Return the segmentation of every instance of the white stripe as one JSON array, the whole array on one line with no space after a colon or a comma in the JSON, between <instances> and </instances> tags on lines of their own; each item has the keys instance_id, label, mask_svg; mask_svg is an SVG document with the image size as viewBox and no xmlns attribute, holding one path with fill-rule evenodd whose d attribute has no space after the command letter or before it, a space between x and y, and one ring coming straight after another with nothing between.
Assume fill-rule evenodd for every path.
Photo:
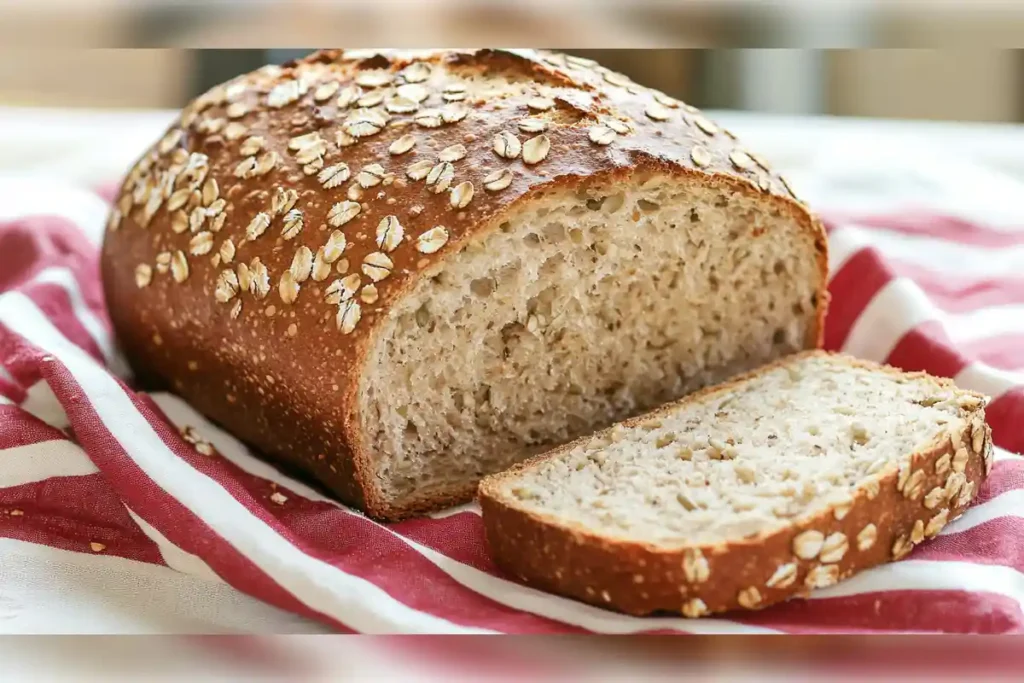
<instances>
[{"instance_id":1,"label":"white stripe","mask_svg":"<svg viewBox=\"0 0 1024 683\"><path fill-rule=\"evenodd\" d=\"M157 545L163 559L167 566L177 571L217 582L224 583L223 579L218 575L199 557L180 548L174 544L159 531L126 506L126 510L139 527L141 531Z\"/></svg>"},{"instance_id":2,"label":"white stripe","mask_svg":"<svg viewBox=\"0 0 1024 683\"><path fill-rule=\"evenodd\" d=\"M772 629L745 625L722 619L691 620L675 617L651 617L639 618L615 613L532 589L511 581L496 577L465 564L381 526L381 528L405 543L461 585L503 605L600 633L625 634L661 628L696 633L776 633ZM255 458L243 444L207 421L177 396L160 393L151 395L171 421L180 426L191 425L226 458L248 473L274 482L309 500L329 503L347 514L358 514L323 496L304 484L288 477L266 463ZM479 513L476 503L446 511L451 514L464 508Z\"/></svg>"},{"instance_id":3,"label":"white stripe","mask_svg":"<svg viewBox=\"0 0 1024 683\"><path fill-rule=\"evenodd\" d=\"M482 512L479 505L475 500L468 503L429 513L427 516L434 519L441 519L463 513L468 512L480 516Z\"/></svg>"},{"instance_id":4,"label":"white stripe","mask_svg":"<svg viewBox=\"0 0 1024 683\"><path fill-rule=\"evenodd\" d=\"M0 449L0 489L38 482L57 477L90 475L99 471L79 446L69 441L60 439L24 445L6 449Z\"/></svg>"},{"instance_id":5,"label":"white stripe","mask_svg":"<svg viewBox=\"0 0 1024 683\"><path fill-rule=\"evenodd\" d=\"M40 379L27 389L25 398L21 405L22 409L49 425L63 431L70 425L63 407L47 383Z\"/></svg>"},{"instance_id":6,"label":"white stripe","mask_svg":"<svg viewBox=\"0 0 1024 683\"><path fill-rule=\"evenodd\" d=\"M909 331L921 323L934 319L934 309L928 298L916 284L904 278L895 278L885 285L871 300L858 317L851 329L843 346L843 351L858 357L883 363L898 341Z\"/></svg>"},{"instance_id":7,"label":"white stripe","mask_svg":"<svg viewBox=\"0 0 1024 683\"><path fill-rule=\"evenodd\" d=\"M863 249L872 246L870 236L867 232L860 228L849 226L833 229L829 236L828 242L829 258L829 275L830 279L842 268L851 257Z\"/></svg>"},{"instance_id":8,"label":"white stripe","mask_svg":"<svg viewBox=\"0 0 1024 683\"><path fill-rule=\"evenodd\" d=\"M4 380L13 384L18 385L2 364L0 364L0 380ZM0 405L9 404L14 404L14 401L0 394Z\"/></svg>"},{"instance_id":9,"label":"white stripe","mask_svg":"<svg viewBox=\"0 0 1024 683\"><path fill-rule=\"evenodd\" d=\"M1024 490L1017 489L1006 492L982 504L971 507L957 520L946 526L940 534L959 533L1001 516L1024 516ZM1021 461L1024 456L1013 453L998 447L993 447L993 460L996 464L1006 461Z\"/></svg>"},{"instance_id":10,"label":"white stripe","mask_svg":"<svg viewBox=\"0 0 1024 683\"><path fill-rule=\"evenodd\" d=\"M1024 456L1010 452L998 447L993 447L993 460L997 463L1004 460L1019 460L1024 459Z\"/></svg>"},{"instance_id":11,"label":"white stripe","mask_svg":"<svg viewBox=\"0 0 1024 683\"><path fill-rule=\"evenodd\" d=\"M189 426L196 430L202 438L212 444L221 455L247 473L281 485L308 500L328 503L340 509L345 509L342 505L305 484L282 474L270 464L251 455L246 446L229 434L211 423L178 396L167 393L157 392L149 395L176 427Z\"/></svg>"},{"instance_id":12,"label":"white stripe","mask_svg":"<svg viewBox=\"0 0 1024 683\"><path fill-rule=\"evenodd\" d=\"M42 182L40 178L20 177L4 173L0 177L0 196L4 197L0 205L0 220L13 220L43 215L63 217L78 227L91 242L98 245L102 237L103 228L111 206L96 193L68 184Z\"/></svg>"},{"instance_id":13,"label":"white stripe","mask_svg":"<svg viewBox=\"0 0 1024 683\"><path fill-rule=\"evenodd\" d=\"M0 322L16 328L28 341L58 358L80 385L84 395L106 427L145 474L298 600L312 609L331 616L358 631L374 633L399 632L486 633L490 631L462 626L414 609L396 600L374 584L302 553L236 500L214 480L192 469L169 450L146 420L140 415L124 392L112 378L79 348L64 338L26 296L12 291L0 297Z\"/></svg>"},{"instance_id":14,"label":"white stripe","mask_svg":"<svg viewBox=\"0 0 1024 683\"><path fill-rule=\"evenodd\" d=\"M957 344L980 340L1003 335L1016 334L1024 334L1024 304L1013 303L980 307L967 312L950 313L937 309L940 321L947 331L951 340Z\"/></svg>"},{"instance_id":15,"label":"white stripe","mask_svg":"<svg viewBox=\"0 0 1024 683\"><path fill-rule=\"evenodd\" d=\"M992 520L1004 517L1019 517L1024 516L1024 490L1012 490L1003 493L986 502L972 507L968 510L957 520L946 526L939 535L944 535L960 533L968 530Z\"/></svg>"},{"instance_id":16,"label":"white stripe","mask_svg":"<svg viewBox=\"0 0 1024 683\"><path fill-rule=\"evenodd\" d=\"M449 558L415 542L396 534L459 583L502 604L598 632L611 633L629 633L654 628L669 628L702 633L741 632L757 632L756 628L719 620L704 620L696 621L665 618L636 618L615 614L522 587L518 584L493 577ZM341 506L282 474L262 461L256 459L236 440L207 422L179 398L168 394L157 394L153 398L175 423L197 426L205 438L211 441L224 456L249 473L266 478L310 499L329 502L344 510ZM866 579L852 579L861 582L845 589L844 595L902 588L908 583L915 588L913 579L902 581L901 573L907 571L908 562L900 562L894 584L878 586ZM922 585L932 578L932 563L916 562L927 566L912 571L925 574ZM995 448L996 460L1019 457ZM812 597L832 597L836 588L815 592ZM954 524L971 519L972 512L985 506L977 506ZM873 572L886 572L891 565L875 568ZM964 588L955 583L952 588ZM867 585L863 590L856 588Z\"/></svg>"},{"instance_id":17,"label":"white stripe","mask_svg":"<svg viewBox=\"0 0 1024 683\"><path fill-rule=\"evenodd\" d=\"M992 277L1011 276L1024 272L1024 244L1005 246L982 246L953 241L929 235L912 235L876 227L867 228L851 223L835 229L830 235L830 249L834 240L841 245L848 241L862 241L874 247L888 258L912 264L936 272L955 273L962 276Z\"/></svg>"},{"instance_id":18,"label":"white stripe","mask_svg":"<svg viewBox=\"0 0 1024 683\"><path fill-rule=\"evenodd\" d=\"M92 311L85 302L74 274L68 268L58 267L49 267L40 271L29 282L52 284L62 287L69 297L73 314L100 350L108 366L114 374L123 377L128 375L127 365L117 352L112 339L102 322Z\"/></svg>"},{"instance_id":19,"label":"white stripe","mask_svg":"<svg viewBox=\"0 0 1024 683\"><path fill-rule=\"evenodd\" d=\"M1024 375L995 368L980 362L971 362L953 378L958 387L977 391L990 397L995 398L1016 387L1024 386Z\"/></svg>"},{"instance_id":20,"label":"white stripe","mask_svg":"<svg viewBox=\"0 0 1024 683\"><path fill-rule=\"evenodd\" d=\"M960 316L946 314L939 310L921 289L908 278L895 278L885 285L871 300L854 323L843 346L843 351L866 359L884 362L900 339L907 333L924 322L937 321L952 337L963 320L969 320L972 314ZM979 362L971 362L953 380L962 388L977 390L995 399L1009 389L1024 384L1024 378L1016 373L1000 370ZM1024 325L1011 320L1006 322L990 321L990 327L999 326L1024 330ZM993 307L984 315L996 317L995 313L1000 307ZM1024 309L1013 315L1024 316Z\"/></svg>"},{"instance_id":21,"label":"white stripe","mask_svg":"<svg viewBox=\"0 0 1024 683\"><path fill-rule=\"evenodd\" d=\"M255 457L244 444L209 421L178 396L160 391L148 394L174 425L180 428L187 426L197 430L201 436L215 447L218 453L247 473L278 484L311 501L327 503L339 509L352 512L349 508L322 494L315 489L300 481L287 476L265 461ZM465 512L480 514L479 506L475 501L428 514L432 518L438 519Z\"/></svg>"},{"instance_id":22,"label":"white stripe","mask_svg":"<svg viewBox=\"0 0 1024 683\"><path fill-rule=\"evenodd\" d=\"M241 442L209 421L178 396L160 391L148 394L174 425L178 427L188 426L196 429L203 438L213 445L221 455L247 473L278 484L300 495L307 500L331 504L336 508L351 512L349 508L326 496L301 481L288 477L267 462L253 456L248 448ZM481 513L476 501L456 506L428 514L432 518L439 519L464 512Z\"/></svg>"},{"instance_id":23,"label":"white stripe","mask_svg":"<svg viewBox=\"0 0 1024 683\"><path fill-rule=\"evenodd\" d=\"M1011 333L1024 333L1024 304L1007 304L988 306L965 312L948 312L939 308L918 286L904 279L898 287L916 301L926 305L917 313L925 320L940 321L953 343L961 343ZM894 255L873 240L874 232L851 226L835 230L830 238L830 275L834 276L851 257L863 249L872 246L878 247L879 253L889 256ZM912 293L911 285L919 291Z\"/></svg>"},{"instance_id":24,"label":"white stripe","mask_svg":"<svg viewBox=\"0 0 1024 683\"><path fill-rule=\"evenodd\" d=\"M326 633L328 627L261 602L226 585L197 579L157 564L133 560L108 553L77 552L9 538L0 538L0 552L3 582L0 603L0 634L109 634L264 633ZM81 666L75 675L53 678L38 674L25 680L40 681L120 681L118 672L131 658L108 660L107 677L86 674L111 650L100 647L99 652L70 645L63 653L63 659L77 661ZM182 677L148 676L144 680L209 680L192 672ZM147 646L136 644L135 654L148 655ZM61 659L60 653L35 648L49 657ZM4 681L8 680L5 658Z\"/></svg>"},{"instance_id":25,"label":"white stripe","mask_svg":"<svg viewBox=\"0 0 1024 683\"><path fill-rule=\"evenodd\" d=\"M903 560L869 569L834 586L816 591L811 595L811 599L822 599L898 590L951 590L998 594L1013 599L1024 610L1024 575L1010 567L954 561Z\"/></svg>"},{"instance_id":26,"label":"white stripe","mask_svg":"<svg viewBox=\"0 0 1024 683\"><path fill-rule=\"evenodd\" d=\"M985 306L969 311L953 313L943 313L942 322L949 334L949 338L955 343L964 343L1006 335L1024 334L1024 303L1007 303L994 306Z\"/></svg>"}]
</instances>

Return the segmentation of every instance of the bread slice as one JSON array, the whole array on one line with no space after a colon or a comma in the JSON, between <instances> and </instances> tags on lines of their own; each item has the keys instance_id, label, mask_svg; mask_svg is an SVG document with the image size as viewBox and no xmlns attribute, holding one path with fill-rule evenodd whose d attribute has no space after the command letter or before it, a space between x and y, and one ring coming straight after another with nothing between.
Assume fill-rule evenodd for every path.
<instances>
[{"instance_id":1,"label":"bread slice","mask_svg":"<svg viewBox=\"0 0 1024 683\"><path fill-rule=\"evenodd\" d=\"M799 354L538 457L481 482L480 499L487 536L495 562L506 571L542 589L633 614L669 611L693 617L735 609L756 609L833 584L865 568L901 558L965 510L991 467L991 431L984 421L985 397L923 373L908 373L843 356L816 351Z\"/></svg>"}]
</instances>

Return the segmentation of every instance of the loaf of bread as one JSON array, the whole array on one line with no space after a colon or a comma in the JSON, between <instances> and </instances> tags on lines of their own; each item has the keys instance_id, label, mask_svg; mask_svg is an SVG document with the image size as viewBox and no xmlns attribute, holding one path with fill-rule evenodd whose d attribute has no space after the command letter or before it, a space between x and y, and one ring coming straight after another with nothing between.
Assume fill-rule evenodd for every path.
<instances>
[{"instance_id":1,"label":"loaf of bread","mask_svg":"<svg viewBox=\"0 0 1024 683\"><path fill-rule=\"evenodd\" d=\"M167 387L274 461L321 483L342 501L391 520L472 498L481 476L712 383L819 343L826 300L826 245L823 229L766 163L695 109L584 59L531 51L344 52L335 50L242 76L197 98L128 173L108 224L101 265L111 317L127 357L144 385Z\"/></svg>"},{"instance_id":2,"label":"loaf of bread","mask_svg":"<svg viewBox=\"0 0 1024 683\"><path fill-rule=\"evenodd\" d=\"M483 481L479 495L492 556L503 569L541 588L635 615L667 610L691 617L735 609L756 609L833 584L866 568L903 557L965 511L992 466L991 431L985 421L985 397L921 373L909 373L823 352L809 352L791 357L557 449Z\"/></svg>"}]
</instances>

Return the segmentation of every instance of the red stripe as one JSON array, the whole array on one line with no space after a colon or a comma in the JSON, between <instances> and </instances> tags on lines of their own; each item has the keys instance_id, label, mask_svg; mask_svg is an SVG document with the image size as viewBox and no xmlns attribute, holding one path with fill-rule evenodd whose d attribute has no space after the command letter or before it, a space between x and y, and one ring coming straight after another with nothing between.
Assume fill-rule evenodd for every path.
<instances>
[{"instance_id":1,"label":"red stripe","mask_svg":"<svg viewBox=\"0 0 1024 683\"><path fill-rule=\"evenodd\" d=\"M961 345L965 355L970 358L996 368L1013 371L1024 371L1024 321L1022 321L1022 328L1020 332L1004 334L966 342Z\"/></svg>"},{"instance_id":2,"label":"red stripe","mask_svg":"<svg viewBox=\"0 0 1024 683\"><path fill-rule=\"evenodd\" d=\"M967 276L954 272L930 269L920 265L898 260L888 260L894 272L915 282L940 309L955 313L969 312L984 307L1024 303L1024 278L1011 276L996 278L982 278Z\"/></svg>"},{"instance_id":3,"label":"red stripe","mask_svg":"<svg viewBox=\"0 0 1024 683\"><path fill-rule=\"evenodd\" d=\"M120 182L108 182L93 188L93 191L108 203L113 203L115 199L119 196L122 183Z\"/></svg>"},{"instance_id":4,"label":"red stripe","mask_svg":"<svg viewBox=\"0 0 1024 683\"><path fill-rule=\"evenodd\" d=\"M87 352L94 358L101 361L105 360L102 351L92 336L74 313L70 297L67 291L59 285L48 283L34 283L22 285L21 292L30 298L57 329L70 341Z\"/></svg>"},{"instance_id":5,"label":"red stripe","mask_svg":"<svg viewBox=\"0 0 1024 683\"><path fill-rule=\"evenodd\" d=\"M950 344L940 324L934 321L928 321L911 330L901 338L887 358L887 363L909 371L924 371L936 376L953 378L968 365L968 361ZM993 430L993 443L1001 448L1014 452L1021 452L1024 448L1024 430L1020 429L1024 422L1024 388L1019 387L1006 392L992 401L986 409L986 420Z\"/></svg>"},{"instance_id":6,"label":"red stripe","mask_svg":"<svg viewBox=\"0 0 1024 683\"><path fill-rule=\"evenodd\" d=\"M775 628L794 634L843 633L852 634L891 633L895 632L1005 634L1024 632L1024 616L1018 603L1011 598L993 593L931 590L926 591L895 590L826 599L793 600L755 614L736 616L737 620L747 624Z\"/></svg>"},{"instance_id":7,"label":"red stripe","mask_svg":"<svg viewBox=\"0 0 1024 683\"><path fill-rule=\"evenodd\" d=\"M307 554L329 562L358 577L361 572L386 591L404 592L398 599L408 605L457 622L494 628L493 613L523 625L533 621L534 632L561 631L563 626L508 609L459 586L414 551L381 530L369 534L373 524L363 518L364 527L356 526L361 518L345 515L325 504L320 504L336 517L330 521L337 527L328 536L319 525L317 539L322 544L326 538L336 539L349 552L341 554L323 553L312 547L306 539L297 538L258 501L244 491L237 478L240 473L224 461L200 456L168 425L132 394L128 395L168 448L194 466L203 467L253 514ZM65 409L78 440L129 506L181 548L201 557L221 576L237 588L286 609L339 626L344 626L304 606L171 496L147 478L107 430L89 402L77 399L84 393L69 372L57 360L43 361L43 354L11 336L22 357L35 356L36 363L42 361L42 374ZM408 581L407 577L426 572L431 581ZM405 572L394 571L400 566Z\"/></svg>"},{"instance_id":8,"label":"red stripe","mask_svg":"<svg viewBox=\"0 0 1024 683\"><path fill-rule=\"evenodd\" d=\"M831 299L825 325L824 348L831 350L840 350L845 342L854 324L869 303L894 276L874 249L862 249L847 260L844 264L833 276L829 284Z\"/></svg>"},{"instance_id":9,"label":"red stripe","mask_svg":"<svg viewBox=\"0 0 1024 683\"><path fill-rule=\"evenodd\" d=\"M2 450L54 440L67 440L67 435L61 431L47 424L18 406L5 404L0 406L0 462L2 462Z\"/></svg>"},{"instance_id":10,"label":"red stripe","mask_svg":"<svg viewBox=\"0 0 1024 683\"><path fill-rule=\"evenodd\" d=\"M98 474L52 478L38 482L0 489L0 536L36 543L78 552L97 553L90 544L94 542L104 544L101 553L154 564L165 564L158 548L139 528L127 512L121 499L113 490L102 475Z\"/></svg>"},{"instance_id":11,"label":"red stripe","mask_svg":"<svg viewBox=\"0 0 1024 683\"><path fill-rule=\"evenodd\" d=\"M52 261L61 260L59 254L53 254L45 240L31 228L27 220L12 222L0 222L0 252L3 256L4 267L0 269L0 292L13 289L29 279L36 272Z\"/></svg>"},{"instance_id":12,"label":"red stripe","mask_svg":"<svg viewBox=\"0 0 1024 683\"><path fill-rule=\"evenodd\" d=\"M0 222L0 254L3 254L4 268L0 270L0 292L20 289L35 302L51 322L70 340L97 358L103 358L100 349L73 312L68 293L59 285L30 282L38 273L47 268L55 267L67 269L74 279L85 304L109 332L110 325L106 315L101 283L98 277L98 253L75 224L61 217L47 216L34 216L7 222Z\"/></svg>"},{"instance_id":13,"label":"red stripe","mask_svg":"<svg viewBox=\"0 0 1024 683\"><path fill-rule=\"evenodd\" d=\"M1020 537L1024 537L1024 517L999 517L974 526L962 532L940 536L916 548L911 556L913 560L956 561L982 565L997 565L1011 568L1024 573L1024 545L1019 542Z\"/></svg>"},{"instance_id":14,"label":"red stripe","mask_svg":"<svg viewBox=\"0 0 1024 683\"><path fill-rule=\"evenodd\" d=\"M0 376L0 396L1 396L16 404L20 404L26 399L27 395L26 391L19 385Z\"/></svg>"},{"instance_id":15,"label":"red stripe","mask_svg":"<svg viewBox=\"0 0 1024 683\"><path fill-rule=\"evenodd\" d=\"M994 463L991 473L978 493L976 504L981 504L989 501L1000 495L1011 491L1024 489L1024 459L1006 459Z\"/></svg>"},{"instance_id":16,"label":"red stripe","mask_svg":"<svg viewBox=\"0 0 1024 683\"><path fill-rule=\"evenodd\" d=\"M41 215L24 218L13 221L0 221L0 252L3 256L4 269L0 269L0 292L15 288L46 267L62 266L74 271L86 303L96 312L104 312L104 306L101 281L98 277L98 252L76 225L62 217Z\"/></svg>"},{"instance_id":17,"label":"red stripe","mask_svg":"<svg viewBox=\"0 0 1024 683\"><path fill-rule=\"evenodd\" d=\"M419 519L406 521L399 525L403 534L465 563L487 572L498 574L477 539L477 532L481 524L480 518L474 514L467 512L437 520ZM1007 551L1016 547L1015 539L1024 531L1024 520L1020 520L1015 534L1008 535L1006 552L997 557L988 557L978 553L979 544L975 543L973 552L969 543L965 548L966 552L957 553L955 557L940 547L921 554L927 546L923 546L915 552L914 559L953 559L976 562L983 564L1006 564L1024 569L1024 564L1014 564L1018 558ZM763 612L766 618L756 622L746 620L742 615L726 615L744 623L796 632L816 632L824 622L819 619L811 619L812 627L805 623L800 629L787 624L784 617L781 623L776 619L775 608ZM911 630L930 630L927 619L915 625ZM942 537L932 543L949 544ZM832 600L828 600L828 608L823 605L822 610L831 609ZM1017 619L1024 625L1024 615L1017 615ZM817 605L822 600L815 600L812 604ZM890 627L879 627L886 630ZM1024 553L1024 547L1019 552Z\"/></svg>"},{"instance_id":18,"label":"red stripe","mask_svg":"<svg viewBox=\"0 0 1024 683\"><path fill-rule=\"evenodd\" d=\"M27 346L24 342L13 330L9 330L4 324L0 324L0 363L19 385L23 387L31 387L41 380L41 370L37 361L37 354L35 350Z\"/></svg>"},{"instance_id":19,"label":"red stripe","mask_svg":"<svg viewBox=\"0 0 1024 683\"><path fill-rule=\"evenodd\" d=\"M996 398L986 407L986 419L993 431L993 442L998 446L1013 453L1024 453L1024 387L1016 387Z\"/></svg>"},{"instance_id":20,"label":"red stripe","mask_svg":"<svg viewBox=\"0 0 1024 683\"><path fill-rule=\"evenodd\" d=\"M980 223L964 220L960 218L923 211L902 211L896 214L843 216L836 214L830 214L830 221L834 226L854 225L860 228L877 229L920 237L930 237L956 243L982 247L1002 248L1024 244L1024 238L1019 229L1015 231L997 230Z\"/></svg>"},{"instance_id":21,"label":"red stripe","mask_svg":"<svg viewBox=\"0 0 1024 683\"><path fill-rule=\"evenodd\" d=\"M939 377L954 377L967 365L967 361L953 347L940 324L935 321L927 321L910 330L901 337L888 356L886 362L896 367L909 371L924 371Z\"/></svg>"},{"instance_id":22,"label":"red stripe","mask_svg":"<svg viewBox=\"0 0 1024 683\"><path fill-rule=\"evenodd\" d=\"M256 566L222 539L202 520L197 518L178 501L167 494L141 471L124 450L123 446L110 434L90 403L81 399L84 393L68 370L54 358L43 353L0 325L0 358L6 364L22 368L34 361L38 373L45 379L64 408L73 428L77 440L123 500L130 508L179 547L202 558L221 577L231 577L229 582L237 588L281 608L310 618L319 619L345 631L347 627L305 606L268 577ZM166 444L170 437L180 441L168 427L140 410ZM126 395L142 410L134 394L126 390Z\"/></svg>"},{"instance_id":23,"label":"red stripe","mask_svg":"<svg viewBox=\"0 0 1024 683\"><path fill-rule=\"evenodd\" d=\"M768 609L750 618L738 614L737 620L748 624L778 628L791 633L846 632L889 632L894 631L972 633L1004 633L1024 631L1024 613L1012 598L996 594L960 591L900 591L873 592L840 598L816 599L807 602L796 600ZM983 565L1004 566L1024 572L1024 549L1017 541L1024 533L1024 519L1014 517L991 520L960 533L940 536L921 545L908 558L912 560L952 561ZM985 618L987 614L998 618Z\"/></svg>"},{"instance_id":24,"label":"red stripe","mask_svg":"<svg viewBox=\"0 0 1024 683\"><path fill-rule=\"evenodd\" d=\"M425 518L409 519L392 526L395 531L457 561L493 576L505 578L493 563L488 553L481 517L471 512L464 512L437 519Z\"/></svg>"}]
</instances>

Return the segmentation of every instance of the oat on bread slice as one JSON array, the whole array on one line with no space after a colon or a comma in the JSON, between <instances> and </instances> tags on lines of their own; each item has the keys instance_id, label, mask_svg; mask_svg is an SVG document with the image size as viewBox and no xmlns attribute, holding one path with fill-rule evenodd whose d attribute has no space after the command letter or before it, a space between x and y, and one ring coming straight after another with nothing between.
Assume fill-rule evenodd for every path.
<instances>
[{"instance_id":1,"label":"oat on bread slice","mask_svg":"<svg viewBox=\"0 0 1024 683\"><path fill-rule=\"evenodd\" d=\"M757 609L833 584L866 568L903 557L967 508L992 465L991 429L985 422L985 397L923 373L909 373L836 354L817 351L798 354L557 449L483 481L479 493L487 536L494 561L504 570L536 587L627 613L677 612L691 618L734 609Z\"/></svg>"}]
</instances>

